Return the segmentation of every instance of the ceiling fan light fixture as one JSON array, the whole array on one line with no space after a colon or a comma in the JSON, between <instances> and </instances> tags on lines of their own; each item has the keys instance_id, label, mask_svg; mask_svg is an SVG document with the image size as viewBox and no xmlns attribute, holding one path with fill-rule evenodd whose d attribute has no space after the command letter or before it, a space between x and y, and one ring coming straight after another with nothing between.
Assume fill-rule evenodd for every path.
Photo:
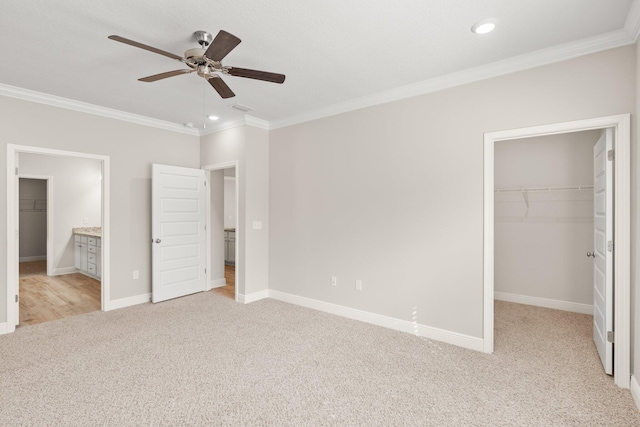
<instances>
[{"instance_id":1,"label":"ceiling fan light fixture","mask_svg":"<svg viewBox=\"0 0 640 427\"><path fill-rule=\"evenodd\" d=\"M471 31L476 34L481 35L486 34L494 30L496 26L496 23L494 19L487 19L482 21L478 22L471 27Z\"/></svg>"}]
</instances>

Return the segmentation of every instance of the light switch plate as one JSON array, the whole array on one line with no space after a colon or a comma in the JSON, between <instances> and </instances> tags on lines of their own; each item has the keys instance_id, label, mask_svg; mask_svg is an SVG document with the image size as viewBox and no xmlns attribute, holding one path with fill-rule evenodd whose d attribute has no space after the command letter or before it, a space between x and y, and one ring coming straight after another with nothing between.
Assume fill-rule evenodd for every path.
<instances>
[{"instance_id":1,"label":"light switch plate","mask_svg":"<svg viewBox=\"0 0 640 427\"><path fill-rule=\"evenodd\" d=\"M258 230L262 229L262 221L253 221L253 228L254 230Z\"/></svg>"}]
</instances>

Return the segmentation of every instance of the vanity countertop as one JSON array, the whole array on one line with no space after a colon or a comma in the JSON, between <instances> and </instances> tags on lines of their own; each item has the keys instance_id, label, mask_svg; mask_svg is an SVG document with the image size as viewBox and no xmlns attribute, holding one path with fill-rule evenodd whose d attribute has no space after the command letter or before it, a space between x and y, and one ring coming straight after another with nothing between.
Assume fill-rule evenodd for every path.
<instances>
[{"instance_id":1,"label":"vanity countertop","mask_svg":"<svg viewBox=\"0 0 640 427\"><path fill-rule=\"evenodd\" d=\"M73 233L74 234L85 235L95 237L101 237L101 227L77 227L72 229Z\"/></svg>"}]
</instances>

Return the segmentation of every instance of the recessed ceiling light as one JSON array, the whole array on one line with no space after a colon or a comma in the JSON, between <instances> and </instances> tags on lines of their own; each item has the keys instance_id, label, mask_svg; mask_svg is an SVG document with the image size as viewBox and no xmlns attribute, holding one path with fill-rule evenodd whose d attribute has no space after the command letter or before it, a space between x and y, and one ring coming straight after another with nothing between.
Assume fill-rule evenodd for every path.
<instances>
[{"instance_id":1,"label":"recessed ceiling light","mask_svg":"<svg viewBox=\"0 0 640 427\"><path fill-rule=\"evenodd\" d=\"M471 27L471 31L476 34L483 35L481 34L486 34L494 30L496 26L495 21L490 19L491 20L484 20L479 22L475 24Z\"/></svg>"},{"instance_id":2,"label":"recessed ceiling light","mask_svg":"<svg viewBox=\"0 0 640 427\"><path fill-rule=\"evenodd\" d=\"M208 119L214 121L219 120L219 117L214 115L210 115L209 114Z\"/></svg>"}]
</instances>

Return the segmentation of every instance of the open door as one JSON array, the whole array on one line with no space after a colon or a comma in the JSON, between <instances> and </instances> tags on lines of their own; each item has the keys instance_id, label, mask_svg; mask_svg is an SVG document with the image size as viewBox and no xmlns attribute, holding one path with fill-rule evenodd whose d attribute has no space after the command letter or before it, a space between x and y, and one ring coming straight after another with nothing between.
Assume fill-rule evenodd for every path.
<instances>
[{"instance_id":1,"label":"open door","mask_svg":"<svg viewBox=\"0 0 640 427\"><path fill-rule=\"evenodd\" d=\"M613 130L609 128L604 130L602 135L594 147L594 254L587 254L594 257L593 293L594 307L593 319L594 323L593 332L593 338L606 373L612 376L613 372L613 328L614 310L613 297L613 251L614 247L613 236Z\"/></svg>"},{"instance_id":2,"label":"open door","mask_svg":"<svg viewBox=\"0 0 640 427\"><path fill-rule=\"evenodd\" d=\"M154 164L152 173L152 302L158 302L206 290L206 211L205 174L204 170Z\"/></svg>"}]
</instances>

